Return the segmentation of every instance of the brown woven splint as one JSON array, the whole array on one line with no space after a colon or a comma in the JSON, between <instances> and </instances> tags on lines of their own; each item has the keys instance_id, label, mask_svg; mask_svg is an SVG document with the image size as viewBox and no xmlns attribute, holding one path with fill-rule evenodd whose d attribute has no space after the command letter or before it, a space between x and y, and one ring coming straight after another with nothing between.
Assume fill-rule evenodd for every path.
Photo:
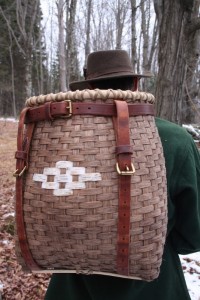
<instances>
[{"instance_id":1,"label":"brown woven splint","mask_svg":"<svg viewBox=\"0 0 200 300\"><path fill-rule=\"evenodd\" d=\"M59 272L110 275L151 281L158 276L164 247L167 224L167 199L165 165L161 143L155 124L153 113L154 96L146 93L116 90L85 90L72 92L44 95L28 99L20 117L18 135L18 148L16 153L17 167L14 176L16 176L16 252L19 261L24 268L33 272Z\"/></svg>"}]
</instances>

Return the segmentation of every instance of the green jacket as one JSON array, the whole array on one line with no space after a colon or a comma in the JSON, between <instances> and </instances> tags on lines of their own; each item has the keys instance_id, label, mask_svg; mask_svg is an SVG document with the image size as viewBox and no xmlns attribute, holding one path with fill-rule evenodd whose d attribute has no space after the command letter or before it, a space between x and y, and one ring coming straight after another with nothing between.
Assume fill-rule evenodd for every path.
<instances>
[{"instance_id":1,"label":"green jacket","mask_svg":"<svg viewBox=\"0 0 200 300\"><path fill-rule=\"evenodd\" d=\"M130 300L183 300L190 299L187 289L178 254L187 254L200 251L200 156L191 136L182 128L174 124L164 120L156 119L156 123L163 146L166 163L168 188L168 233L159 277L155 280L151 282L147 282L106 276L94 275L58 274L53 275L46 294L45 300Z\"/></svg>"}]
</instances>

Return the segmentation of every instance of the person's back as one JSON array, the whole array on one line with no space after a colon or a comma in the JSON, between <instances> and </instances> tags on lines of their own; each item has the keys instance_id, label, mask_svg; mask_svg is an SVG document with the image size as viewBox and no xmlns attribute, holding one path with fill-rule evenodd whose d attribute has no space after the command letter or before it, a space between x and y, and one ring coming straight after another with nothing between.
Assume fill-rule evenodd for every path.
<instances>
[{"instance_id":1,"label":"person's back","mask_svg":"<svg viewBox=\"0 0 200 300\"><path fill-rule=\"evenodd\" d=\"M200 187L199 183L200 177L200 156L192 138L183 128L168 121L156 118L156 123L163 147L166 164L168 193L168 229L163 258L159 277L151 282L118 278L107 276L95 275L55 274L53 275L48 288L45 299L48 300L60 300L64 299L81 300L111 300L115 299L124 300L141 300L152 299L173 300L178 299L185 300L190 298L186 285L180 261L178 254L186 254L200 251ZM106 86L102 83L105 79L101 81L89 81L90 88L103 88ZM109 88L114 88L111 84Z\"/></svg>"}]
</instances>

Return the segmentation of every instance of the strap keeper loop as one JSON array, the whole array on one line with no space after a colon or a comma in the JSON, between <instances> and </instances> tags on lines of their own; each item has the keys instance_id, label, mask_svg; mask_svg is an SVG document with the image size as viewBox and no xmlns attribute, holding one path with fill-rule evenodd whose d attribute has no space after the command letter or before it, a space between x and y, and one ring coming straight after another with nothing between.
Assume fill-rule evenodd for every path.
<instances>
[{"instance_id":1,"label":"strap keeper loop","mask_svg":"<svg viewBox=\"0 0 200 300\"><path fill-rule=\"evenodd\" d=\"M46 102L44 105L45 110L45 114L46 120L53 121L54 119L51 114L51 102Z\"/></svg>"},{"instance_id":2,"label":"strap keeper loop","mask_svg":"<svg viewBox=\"0 0 200 300\"><path fill-rule=\"evenodd\" d=\"M15 154L15 159L19 159L27 161L27 152L25 151L16 151Z\"/></svg>"},{"instance_id":3,"label":"strap keeper loop","mask_svg":"<svg viewBox=\"0 0 200 300\"><path fill-rule=\"evenodd\" d=\"M132 146L130 145L120 145L116 146L116 155L123 154L131 154L133 153Z\"/></svg>"}]
</instances>

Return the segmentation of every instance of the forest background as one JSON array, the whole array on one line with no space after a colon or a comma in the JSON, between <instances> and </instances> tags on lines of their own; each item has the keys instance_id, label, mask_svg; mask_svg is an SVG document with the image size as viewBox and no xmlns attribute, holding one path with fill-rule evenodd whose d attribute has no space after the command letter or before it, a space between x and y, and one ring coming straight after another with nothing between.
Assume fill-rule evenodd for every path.
<instances>
[{"instance_id":1,"label":"forest background","mask_svg":"<svg viewBox=\"0 0 200 300\"><path fill-rule=\"evenodd\" d=\"M33 300L44 299L50 276L38 274L24 274L16 260L14 248L14 178L11 173L14 163L13 152L16 147L17 122L11 122L5 118L12 116L17 119L26 99L30 96L68 90L69 82L83 79L83 68L88 54L92 51L114 49L126 49L131 57L135 73L151 73L154 77L140 81L140 90L151 92L157 97L157 115L180 124L187 123L200 123L200 61L199 57L200 41L200 19L199 14L200 0L76 0L0 0L0 155L1 159L0 170L1 185L0 208L0 298L12 300L29 298ZM200 300L200 277L199 252L195 258L188 257L182 258L182 266L192 300Z\"/></svg>"},{"instance_id":2,"label":"forest background","mask_svg":"<svg viewBox=\"0 0 200 300\"><path fill-rule=\"evenodd\" d=\"M200 41L200 19L199 14L200 0L122 0L58 0L54 1L46 0L0 0L0 117L13 116L17 118L27 98L34 95L52 93L68 90L69 82L84 79L82 70L88 54L92 51L114 49L126 49L130 55L135 73L145 73L154 75L149 79L141 79L140 90L151 92L157 97L157 115L179 124L186 123L198 123L200 119L200 61L199 57Z\"/></svg>"}]
</instances>

